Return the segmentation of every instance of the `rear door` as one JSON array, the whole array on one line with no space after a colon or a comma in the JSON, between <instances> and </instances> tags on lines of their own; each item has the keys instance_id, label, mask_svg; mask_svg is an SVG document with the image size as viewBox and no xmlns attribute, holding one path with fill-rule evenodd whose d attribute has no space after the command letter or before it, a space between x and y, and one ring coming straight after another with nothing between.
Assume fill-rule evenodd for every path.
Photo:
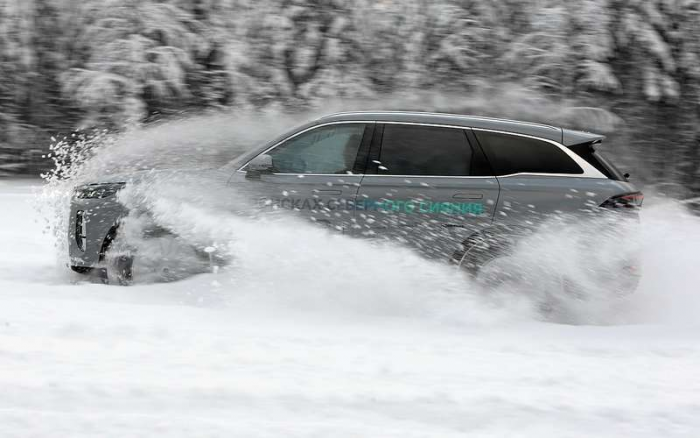
<instances>
[{"instance_id":1,"label":"rear door","mask_svg":"<svg viewBox=\"0 0 700 438\"><path fill-rule=\"evenodd\" d=\"M357 231L365 235L383 235L404 240L431 254L450 255L469 235L492 222L499 194L499 185L492 173L481 149L470 140L471 132L463 128L455 127L397 123L377 124L369 155L366 174L362 180L356 203Z\"/></svg>"}]
</instances>

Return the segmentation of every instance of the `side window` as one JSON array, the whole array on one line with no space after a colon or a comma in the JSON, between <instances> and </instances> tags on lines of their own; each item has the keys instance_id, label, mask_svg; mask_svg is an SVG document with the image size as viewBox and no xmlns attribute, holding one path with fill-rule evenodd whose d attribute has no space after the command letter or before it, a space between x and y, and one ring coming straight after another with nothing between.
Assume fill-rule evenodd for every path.
<instances>
[{"instance_id":1,"label":"side window","mask_svg":"<svg viewBox=\"0 0 700 438\"><path fill-rule=\"evenodd\" d=\"M305 132L290 139L267 153L272 157L274 172L279 173L289 173L344 174L352 171L359 149L365 127L365 124L352 124L342 125L338 124L325 126Z\"/></svg>"},{"instance_id":2,"label":"side window","mask_svg":"<svg viewBox=\"0 0 700 438\"><path fill-rule=\"evenodd\" d=\"M583 170L573 159L555 145L541 140L513 135L474 130L475 135L485 152L496 175L505 175L519 173L545 173L568 174L582 174Z\"/></svg>"},{"instance_id":3,"label":"side window","mask_svg":"<svg viewBox=\"0 0 700 438\"><path fill-rule=\"evenodd\" d=\"M460 129L435 127L415 125L385 124L379 160L381 164L377 173L383 175L469 176L472 159L472 151L464 131Z\"/></svg>"}]
</instances>

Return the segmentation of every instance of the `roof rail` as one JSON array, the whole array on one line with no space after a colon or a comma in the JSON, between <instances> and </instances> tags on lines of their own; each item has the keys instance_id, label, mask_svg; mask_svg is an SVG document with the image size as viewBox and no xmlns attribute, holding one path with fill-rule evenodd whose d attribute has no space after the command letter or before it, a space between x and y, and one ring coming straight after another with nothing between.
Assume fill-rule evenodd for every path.
<instances>
[{"instance_id":1,"label":"roof rail","mask_svg":"<svg viewBox=\"0 0 700 438\"><path fill-rule=\"evenodd\" d=\"M432 112L424 111L378 110L374 111L370 110L360 110L356 111L348 111L333 113L320 117L319 120L336 116L353 115L365 115L369 114L386 115L398 114L409 115L422 115L459 118L468 119L473 119L491 121L498 121L529 126L538 126L558 130L559 128L551 125L540 123L515 120L495 117L450 113Z\"/></svg>"}]
</instances>

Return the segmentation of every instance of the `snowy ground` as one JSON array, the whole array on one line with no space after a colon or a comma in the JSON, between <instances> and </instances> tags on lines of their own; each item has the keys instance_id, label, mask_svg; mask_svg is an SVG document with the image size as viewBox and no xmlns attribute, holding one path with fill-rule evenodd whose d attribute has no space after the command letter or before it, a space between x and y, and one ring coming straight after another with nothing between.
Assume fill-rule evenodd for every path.
<instances>
[{"instance_id":1,"label":"snowy ground","mask_svg":"<svg viewBox=\"0 0 700 438\"><path fill-rule=\"evenodd\" d=\"M336 292L313 257L299 256L293 263L302 278L285 278L285 265L265 276L261 266L244 264L239 274L204 275L177 283L122 288L83 282L57 264L51 235L42 234L43 222L32 205L37 183L0 181L0 437L252 437L263 436L452 437L700 437L700 300L696 280L700 246L700 225L671 207L649 208L645 220L644 277L639 291L633 298L601 311L595 326L546 323L523 307L486 299L467 291L469 301L439 292L453 281L433 278L450 273L442 267L405 264L385 273L352 273L352 289L341 283ZM369 246L352 241L350 254L365 254L347 263L358 270L378 264ZM405 282L409 272L425 272L425 281ZM315 242L319 249L339 242Z\"/></svg>"}]
</instances>

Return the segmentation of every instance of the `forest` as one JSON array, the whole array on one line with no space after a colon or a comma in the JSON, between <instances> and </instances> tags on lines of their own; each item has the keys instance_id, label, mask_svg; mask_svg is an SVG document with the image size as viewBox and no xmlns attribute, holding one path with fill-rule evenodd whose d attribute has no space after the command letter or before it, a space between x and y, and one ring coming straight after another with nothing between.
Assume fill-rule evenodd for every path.
<instances>
[{"instance_id":1,"label":"forest","mask_svg":"<svg viewBox=\"0 0 700 438\"><path fill-rule=\"evenodd\" d=\"M599 132L610 136L606 146L643 183L674 182L699 193L700 159L700 0L117 0L0 0L0 162L5 151L46 150L53 137L94 129L114 131L183 116L210 112L275 110L288 113L323 108L327 101L352 102L352 107L437 110L523 119Z\"/></svg>"}]
</instances>

